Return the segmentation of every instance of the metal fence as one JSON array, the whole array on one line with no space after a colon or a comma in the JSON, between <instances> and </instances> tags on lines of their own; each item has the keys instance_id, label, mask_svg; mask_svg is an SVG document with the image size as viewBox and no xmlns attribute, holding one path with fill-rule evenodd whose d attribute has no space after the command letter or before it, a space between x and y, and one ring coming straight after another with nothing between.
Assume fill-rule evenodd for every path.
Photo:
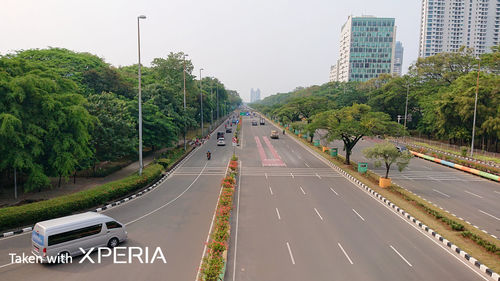
<instances>
[{"instance_id":1,"label":"metal fence","mask_svg":"<svg viewBox=\"0 0 500 281\"><path fill-rule=\"evenodd\" d=\"M457 155L461 155L461 154L462 149L460 148L464 146L462 146L445 143L438 141L415 137L408 137L410 136L406 137L406 141L425 143L442 149L452 150L455 151ZM479 149L474 149L474 155L481 155L485 156L490 157L500 158L500 153L491 152ZM470 145L466 146L467 145L463 145L468 148L467 149L467 157L470 153Z\"/></svg>"}]
</instances>

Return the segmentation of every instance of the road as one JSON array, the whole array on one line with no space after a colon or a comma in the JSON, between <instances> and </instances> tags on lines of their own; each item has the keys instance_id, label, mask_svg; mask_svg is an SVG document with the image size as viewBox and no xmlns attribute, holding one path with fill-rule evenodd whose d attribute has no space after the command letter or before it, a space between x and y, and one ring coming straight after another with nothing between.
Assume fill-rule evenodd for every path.
<instances>
[{"instance_id":1,"label":"road","mask_svg":"<svg viewBox=\"0 0 500 281\"><path fill-rule=\"evenodd\" d=\"M411 160L409 165L403 172L399 172L395 164L391 169L390 175L394 183L398 184L429 201L485 231L494 237L500 239L500 184L468 173L415 157ZM351 159L357 162L367 162L370 169L380 175L385 175L385 168L374 168L372 160L366 159L363 154L362 150L375 144L376 140L368 139L359 142L354 148ZM344 156L343 145L342 141L336 141L328 145L339 148L339 153Z\"/></svg>"},{"instance_id":2,"label":"road","mask_svg":"<svg viewBox=\"0 0 500 281\"><path fill-rule=\"evenodd\" d=\"M279 140L265 141L274 127L269 124L262 126L251 126L249 117L245 117L243 124L243 149L237 151L241 161L241 173L232 224L232 234L225 280L409 280L488 280L485 276L451 252L350 182L287 136L281 135Z\"/></svg>"},{"instance_id":3,"label":"road","mask_svg":"<svg viewBox=\"0 0 500 281\"><path fill-rule=\"evenodd\" d=\"M166 259L166 264L158 260L150 265L137 262L130 264L114 264L110 258L103 260L102 264L93 264L87 261L81 265L76 262L80 259L75 257L73 264L48 265L34 264L10 264L10 253L29 254L31 245L31 233L0 239L0 280L104 280L195 280L201 257L219 192L221 180L232 152L231 146L217 147L214 136L206 144L192 154L189 159L158 187L150 192L132 201L102 212L126 224L129 240L121 245L128 247L134 246L149 247L149 260L156 248L160 246ZM212 160L207 161L205 153L209 149L212 153ZM97 259L97 255L92 255L93 259Z\"/></svg>"}]
</instances>

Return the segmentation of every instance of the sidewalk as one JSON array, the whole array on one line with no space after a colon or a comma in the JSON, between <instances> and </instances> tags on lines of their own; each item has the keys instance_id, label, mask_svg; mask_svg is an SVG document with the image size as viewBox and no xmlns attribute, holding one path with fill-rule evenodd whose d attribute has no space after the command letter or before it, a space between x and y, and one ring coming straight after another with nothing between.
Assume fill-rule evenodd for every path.
<instances>
[{"instance_id":1,"label":"sidewalk","mask_svg":"<svg viewBox=\"0 0 500 281\"><path fill-rule=\"evenodd\" d=\"M66 183L63 179L61 187L57 187L58 178L51 179L52 183L56 186L51 189L43 190L40 192L34 192L24 193L18 190L18 198L14 200L14 190L11 188L0 193L0 207L4 207L7 205L12 205L24 201L39 201L84 190L88 189L113 181L121 179L130 175L139 170L139 161L136 161L121 169L105 177L97 177L93 178L77 177L76 180L76 184L73 184L73 179L71 176ZM150 164L154 159L155 154L164 150L160 150L145 157L143 159L144 166Z\"/></svg>"}]
</instances>

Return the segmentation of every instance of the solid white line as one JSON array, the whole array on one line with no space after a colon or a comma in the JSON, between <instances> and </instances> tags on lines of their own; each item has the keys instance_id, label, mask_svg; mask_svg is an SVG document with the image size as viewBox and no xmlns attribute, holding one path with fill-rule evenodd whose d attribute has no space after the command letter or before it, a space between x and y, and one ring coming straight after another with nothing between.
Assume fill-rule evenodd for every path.
<instances>
[{"instance_id":1,"label":"solid white line","mask_svg":"<svg viewBox=\"0 0 500 281\"><path fill-rule=\"evenodd\" d=\"M481 198L483 198L483 197L474 193L470 192L466 190L463 191L474 196Z\"/></svg>"},{"instance_id":2,"label":"solid white line","mask_svg":"<svg viewBox=\"0 0 500 281\"><path fill-rule=\"evenodd\" d=\"M500 194L500 192L496 191L494 191L495 193Z\"/></svg>"},{"instance_id":3,"label":"solid white line","mask_svg":"<svg viewBox=\"0 0 500 281\"><path fill-rule=\"evenodd\" d=\"M237 202L236 215L236 219L235 242L233 264L233 281L235 281L236 263L238 239L238 233L239 219L239 215L240 195L241 181L242 167L242 163L240 160L240 170L237 189L238 188Z\"/></svg>"},{"instance_id":4,"label":"solid white line","mask_svg":"<svg viewBox=\"0 0 500 281\"><path fill-rule=\"evenodd\" d=\"M308 167L310 167L307 162L304 162L304 164Z\"/></svg>"},{"instance_id":5,"label":"solid white line","mask_svg":"<svg viewBox=\"0 0 500 281\"><path fill-rule=\"evenodd\" d=\"M4 264L6 265L1 265L0 268L6 267L14 264L15 263L10 262L12 263Z\"/></svg>"},{"instance_id":6,"label":"solid white line","mask_svg":"<svg viewBox=\"0 0 500 281\"><path fill-rule=\"evenodd\" d=\"M452 197L448 195L435 189L432 190L443 195L449 198Z\"/></svg>"},{"instance_id":7,"label":"solid white line","mask_svg":"<svg viewBox=\"0 0 500 281\"><path fill-rule=\"evenodd\" d=\"M358 217L362 219L364 221L366 220L354 209L352 209Z\"/></svg>"},{"instance_id":8,"label":"solid white line","mask_svg":"<svg viewBox=\"0 0 500 281\"><path fill-rule=\"evenodd\" d=\"M336 194L338 197L339 195L334 189L330 187L330 190Z\"/></svg>"},{"instance_id":9,"label":"solid white line","mask_svg":"<svg viewBox=\"0 0 500 281\"><path fill-rule=\"evenodd\" d=\"M287 247L289 252L290 257L293 265L295 265L295 261L291 250L290 246L288 242L286 242Z\"/></svg>"},{"instance_id":10,"label":"solid white line","mask_svg":"<svg viewBox=\"0 0 500 281\"><path fill-rule=\"evenodd\" d=\"M271 186L269 186L269 189L272 196L273 194L273 189L272 191Z\"/></svg>"},{"instance_id":11,"label":"solid white line","mask_svg":"<svg viewBox=\"0 0 500 281\"><path fill-rule=\"evenodd\" d=\"M500 218L496 217L495 216L481 210L479 210L480 212L489 216L495 218L495 219L500 221Z\"/></svg>"},{"instance_id":12,"label":"solid white line","mask_svg":"<svg viewBox=\"0 0 500 281\"><path fill-rule=\"evenodd\" d=\"M316 213L323 222L323 218L322 217L316 208L314 208L314 209Z\"/></svg>"},{"instance_id":13,"label":"solid white line","mask_svg":"<svg viewBox=\"0 0 500 281\"><path fill-rule=\"evenodd\" d=\"M275 208L276 210L277 216L279 221L280 219L281 221L281 218L278 208Z\"/></svg>"},{"instance_id":14,"label":"solid white line","mask_svg":"<svg viewBox=\"0 0 500 281\"><path fill-rule=\"evenodd\" d=\"M392 249L407 263L411 268L412 266L413 265L409 263L396 249L391 245L390 244L391 249Z\"/></svg>"},{"instance_id":15,"label":"solid white line","mask_svg":"<svg viewBox=\"0 0 500 281\"><path fill-rule=\"evenodd\" d=\"M353 262L352 261L346 252L343 248L341 244L339 242L338 245L346 257L352 266Z\"/></svg>"},{"instance_id":16,"label":"solid white line","mask_svg":"<svg viewBox=\"0 0 500 281\"><path fill-rule=\"evenodd\" d=\"M300 189L303 194L306 195L306 193L300 185L299 187Z\"/></svg>"},{"instance_id":17,"label":"solid white line","mask_svg":"<svg viewBox=\"0 0 500 281\"><path fill-rule=\"evenodd\" d=\"M163 205L153 210L138 218L128 222L124 224L126 226L131 224L139 220L152 214L165 207L169 205L178 199L188 191L194 184L203 173L208 163L209 162L207 162L202 170L189 186L180 194L176 197Z\"/></svg>"},{"instance_id":18,"label":"solid white line","mask_svg":"<svg viewBox=\"0 0 500 281\"><path fill-rule=\"evenodd\" d=\"M317 172L316 175L320 180L321 178Z\"/></svg>"}]
</instances>

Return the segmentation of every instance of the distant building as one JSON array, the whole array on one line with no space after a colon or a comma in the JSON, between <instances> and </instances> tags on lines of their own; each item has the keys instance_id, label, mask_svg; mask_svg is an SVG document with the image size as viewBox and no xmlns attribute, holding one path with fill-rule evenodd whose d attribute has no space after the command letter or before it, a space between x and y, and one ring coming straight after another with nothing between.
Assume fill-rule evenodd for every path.
<instances>
[{"instance_id":1,"label":"distant building","mask_svg":"<svg viewBox=\"0 0 500 281\"><path fill-rule=\"evenodd\" d=\"M500 44L499 36L500 22L500 0L422 0L419 57L428 57L443 52L455 52L462 46L473 48L476 55L482 54L486 52L490 52L490 47Z\"/></svg>"},{"instance_id":2,"label":"distant building","mask_svg":"<svg viewBox=\"0 0 500 281\"><path fill-rule=\"evenodd\" d=\"M404 48L401 42L399 41L397 41L395 46L394 65L393 74L399 76L401 76L403 67L402 68L403 62L403 58Z\"/></svg>"},{"instance_id":3,"label":"distant building","mask_svg":"<svg viewBox=\"0 0 500 281\"><path fill-rule=\"evenodd\" d=\"M260 100L260 89L256 89L255 92L253 88L251 89L251 93L250 102L252 103Z\"/></svg>"},{"instance_id":4,"label":"distant building","mask_svg":"<svg viewBox=\"0 0 500 281\"><path fill-rule=\"evenodd\" d=\"M394 18L379 18L371 16L367 16L355 17L349 16L347 22L342 26L340 42L340 56L337 66L338 81L366 81L375 78L384 73L389 74L393 73L396 29Z\"/></svg>"},{"instance_id":5,"label":"distant building","mask_svg":"<svg viewBox=\"0 0 500 281\"><path fill-rule=\"evenodd\" d=\"M329 80L330 82L334 82L339 81L339 61L336 62L338 63L330 67L330 71Z\"/></svg>"}]
</instances>

